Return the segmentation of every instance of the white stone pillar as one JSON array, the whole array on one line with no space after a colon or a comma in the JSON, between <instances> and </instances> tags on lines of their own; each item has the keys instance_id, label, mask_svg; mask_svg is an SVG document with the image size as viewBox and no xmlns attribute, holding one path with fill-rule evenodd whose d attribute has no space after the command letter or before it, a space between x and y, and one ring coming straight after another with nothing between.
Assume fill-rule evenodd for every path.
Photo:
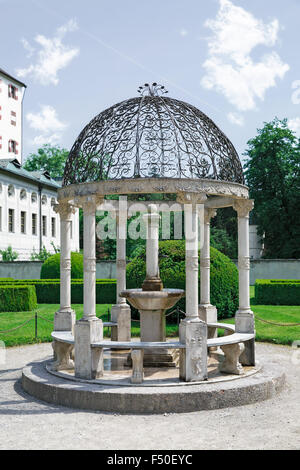
<instances>
[{"instance_id":1,"label":"white stone pillar","mask_svg":"<svg viewBox=\"0 0 300 470\"><path fill-rule=\"evenodd\" d=\"M245 333L254 333L255 331L254 315L250 307L250 294L249 290L250 284L250 268L249 245L249 212L253 209L254 201L246 199L245 200L239 199L234 202L233 207L237 211L238 219L238 259L239 281L239 308L236 313L235 320L236 332ZM255 365L255 343L254 339L245 343L245 349L240 358L241 365Z\"/></svg>"},{"instance_id":2,"label":"white stone pillar","mask_svg":"<svg viewBox=\"0 0 300 470\"><path fill-rule=\"evenodd\" d=\"M142 217L145 220L147 228L146 251L146 278L142 286L143 290L162 290L162 285L159 274L159 260L158 256L159 250L159 226L160 216L158 213L157 208L155 204L150 204L148 208L150 212Z\"/></svg>"},{"instance_id":3,"label":"white stone pillar","mask_svg":"<svg viewBox=\"0 0 300 470\"><path fill-rule=\"evenodd\" d=\"M117 323L117 327L112 327L111 332L111 341L131 341L131 310L124 297L120 297L119 294L126 289L126 247L127 225L127 202L126 207L122 207L124 201L120 200L120 207L117 213L116 218L117 229L116 230L116 269L117 287L116 304L111 307L111 321Z\"/></svg>"},{"instance_id":4,"label":"white stone pillar","mask_svg":"<svg viewBox=\"0 0 300 470\"><path fill-rule=\"evenodd\" d=\"M81 199L81 204L83 209L84 229L83 233L84 239L84 310L82 319L76 322L75 329L75 376L80 378L89 379L97 378L103 374L103 353L102 349L96 349L91 347L91 343L103 340L103 326L102 321L96 317L96 261L95 238L95 213L97 206L100 202L96 196L87 196Z\"/></svg>"},{"instance_id":5,"label":"white stone pillar","mask_svg":"<svg viewBox=\"0 0 300 470\"><path fill-rule=\"evenodd\" d=\"M198 213L196 201L191 204L185 204L184 215L185 230L186 262L186 320L191 321L198 321L198 254L198 230L199 228Z\"/></svg>"},{"instance_id":6,"label":"white stone pillar","mask_svg":"<svg viewBox=\"0 0 300 470\"><path fill-rule=\"evenodd\" d=\"M217 310L215 306L211 305L210 300L210 222L211 218L215 217L216 213L216 209L204 208L204 221L203 240L201 244L200 255L200 293L199 316L201 319L207 323L217 322ZM215 335L215 329L209 329L208 334L209 339Z\"/></svg>"},{"instance_id":7,"label":"white stone pillar","mask_svg":"<svg viewBox=\"0 0 300 470\"><path fill-rule=\"evenodd\" d=\"M199 229L198 210L197 203L201 203L206 199L206 195L190 194L183 194L178 198L178 202L184 203L185 242L186 248L186 290L185 294L186 300L186 318L180 322L179 331L180 342L186 345L185 349L180 350L180 378L187 382L192 381L205 380L207 377L207 325L199 318L198 311L198 267Z\"/></svg>"},{"instance_id":8,"label":"white stone pillar","mask_svg":"<svg viewBox=\"0 0 300 470\"><path fill-rule=\"evenodd\" d=\"M70 236L72 216L75 212L75 207L67 203L59 203L54 208L55 212L59 214L60 218L60 310L55 313L54 322L54 331L69 331L74 332L75 314L71 307L71 240Z\"/></svg>"}]
</instances>

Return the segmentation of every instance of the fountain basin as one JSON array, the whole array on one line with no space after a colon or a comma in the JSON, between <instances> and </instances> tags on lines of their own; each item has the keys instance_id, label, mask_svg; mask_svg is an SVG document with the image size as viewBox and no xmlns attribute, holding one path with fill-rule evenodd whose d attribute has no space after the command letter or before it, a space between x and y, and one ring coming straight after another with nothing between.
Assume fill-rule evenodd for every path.
<instances>
[{"instance_id":1,"label":"fountain basin","mask_svg":"<svg viewBox=\"0 0 300 470\"><path fill-rule=\"evenodd\" d=\"M173 307L177 302L186 292L180 289L170 289L166 288L159 291L145 291L141 289L128 289L121 292L119 297L125 297L132 306L139 310L140 316L140 333L141 341L148 342L166 342L165 311ZM176 367L179 358L178 352L163 348L159 349L149 348L144 353L144 367ZM128 357L128 361L131 362L131 357Z\"/></svg>"},{"instance_id":2,"label":"fountain basin","mask_svg":"<svg viewBox=\"0 0 300 470\"><path fill-rule=\"evenodd\" d=\"M165 288L160 291L144 291L141 289L129 289L125 290L120 293L120 297L125 297L132 306L139 310L147 311L162 310L166 310L173 307L182 296L184 296L185 291L181 289L171 289Z\"/></svg>"}]
</instances>

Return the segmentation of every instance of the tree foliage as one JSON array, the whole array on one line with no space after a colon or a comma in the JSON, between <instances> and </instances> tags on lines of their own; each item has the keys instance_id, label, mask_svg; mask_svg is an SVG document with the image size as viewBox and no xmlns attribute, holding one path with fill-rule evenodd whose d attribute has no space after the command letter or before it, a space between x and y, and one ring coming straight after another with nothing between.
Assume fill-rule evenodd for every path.
<instances>
[{"instance_id":1,"label":"tree foliage","mask_svg":"<svg viewBox=\"0 0 300 470\"><path fill-rule=\"evenodd\" d=\"M24 164L24 168L29 171L48 171L52 178L58 178L63 176L64 168L69 151L58 146L53 147L49 144L45 144L43 147L38 149L37 153L33 153L28 156Z\"/></svg>"},{"instance_id":2,"label":"tree foliage","mask_svg":"<svg viewBox=\"0 0 300 470\"><path fill-rule=\"evenodd\" d=\"M245 168L246 182L250 190L250 197L256 201L253 213L253 219L258 226L258 233L261 235L265 234L265 249L264 256L268 258L300 258L300 141L292 131L288 128L287 119L280 120L276 117L273 121L264 124L263 128L258 130L258 136L248 141L248 147L245 154L248 158Z\"/></svg>"}]
</instances>

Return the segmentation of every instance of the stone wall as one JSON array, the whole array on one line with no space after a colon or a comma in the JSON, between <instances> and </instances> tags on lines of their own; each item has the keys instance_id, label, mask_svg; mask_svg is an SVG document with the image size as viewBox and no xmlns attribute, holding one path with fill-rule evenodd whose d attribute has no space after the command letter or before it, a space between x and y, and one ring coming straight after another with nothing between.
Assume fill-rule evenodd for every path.
<instances>
[{"instance_id":1,"label":"stone wall","mask_svg":"<svg viewBox=\"0 0 300 470\"><path fill-rule=\"evenodd\" d=\"M11 277L15 279L39 279L41 270L42 262L38 261L16 261L12 262L0 262L0 278L7 277ZM116 265L115 261L102 261L96 263L96 278L109 279L116 277Z\"/></svg>"},{"instance_id":2,"label":"stone wall","mask_svg":"<svg viewBox=\"0 0 300 470\"><path fill-rule=\"evenodd\" d=\"M290 259L276 259L272 260L264 259L250 260L250 284L253 285L256 279L300 279L300 260ZM39 279L42 262L36 261L16 261L12 262L0 262L0 277L11 277L17 279ZM96 277L98 278L107 279L116 278L116 266L115 261L98 261L96 264ZM233 261L237 264L237 260Z\"/></svg>"},{"instance_id":3,"label":"stone wall","mask_svg":"<svg viewBox=\"0 0 300 470\"><path fill-rule=\"evenodd\" d=\"M300 259L255 259L250 261L250 283L251 285L255 284L255 279L300 279ZM237 266L237 260L233 260L235 263Z\"/></svg>"}]
</instances>

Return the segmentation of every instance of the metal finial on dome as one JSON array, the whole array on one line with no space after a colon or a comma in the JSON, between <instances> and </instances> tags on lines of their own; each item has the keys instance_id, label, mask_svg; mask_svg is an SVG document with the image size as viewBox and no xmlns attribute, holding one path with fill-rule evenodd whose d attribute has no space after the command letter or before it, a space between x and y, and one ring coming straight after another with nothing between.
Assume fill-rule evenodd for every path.
<instances>
[{"instance_id":1,"label":"metal finial on dome","mask_svg":"<svg viewBox=\"0 0 300 470\"><path fill-rule=\"evenodd\" d=\"M142 86L139 87L137 91L143 96L147 95L150 96L160 96L164 94L168 93L168 92L163 85L161 85L155 82L154 81L151 85L147 83L146 83Z\"/></svg>"}]
</instances>

